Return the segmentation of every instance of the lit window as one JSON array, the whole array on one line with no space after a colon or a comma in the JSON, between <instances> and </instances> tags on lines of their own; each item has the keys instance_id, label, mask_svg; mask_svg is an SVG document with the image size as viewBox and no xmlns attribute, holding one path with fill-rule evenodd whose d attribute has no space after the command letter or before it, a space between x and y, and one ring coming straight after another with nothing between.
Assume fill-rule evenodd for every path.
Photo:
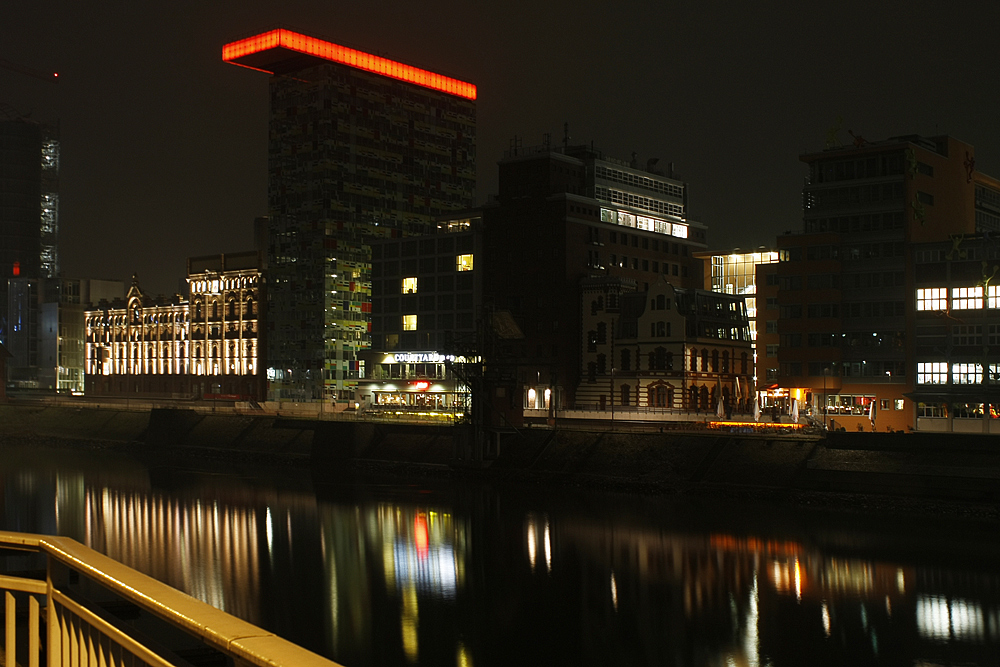
<instances>
[{"instance_id":1,"label":"lit window","mask_svg":"<svg viewBox=\"0 0 1000 667\"><path fill-rule=\"evenodd\" d=\"M947 384L948 380L948 365L944 362L918 362L917 367L917 384Z\"/></svg>"},{"instance_id":2,"label":"lit window","mask_svg":"<svg viewBox=\"0 0 1000 667\"><path fill-rule=\"evenodd\" d=\"M1000 308L1000 285L989 285L987 295L988 299L987 308Z\"/></svg>"},{"instance_id":3,"label":"lit window","mask_svg":"<svg viewBox=\"0 0 1000 667\"><path fill-rule=\"evenodd\" d=\"M894 399L894 409L897 410L903 410L904 408L904 399Z\"/></svg>"},{"instance_id":4,"label":"lit window","mask_svg":"<svg viewBox=\"0 0 1000 667\"><path fill-rule=\"evenodd\" d=\"M412 314L410 315L403 315L403 331L417 331L417 314Z\"/></svg>"},{"instance_id":5,"label":"lit window","mask_svg":"<svg viewBox=\"0 0 1000 667\"><path fill-rule=\"evenodd\" d=\"M464 254L456 256L456 271L473 271L473 254Z\"/></svg>"},{"instance_id":6,"label":"lit window","mask_svg":"<svg viewBox=\"0 0 1000 667\"><path fill-rule=\"evenodd\" d=\"M946 288L922 288L917 290L917 311L928 311L947 310L947 293Z\"/></svg>"},{"instance_id":7,"label":"lit window","mask_svg":"<svg viewBox=\"0 0 1000 667\"><path fill-rule=\"evenodd\" d=\"M406 294L415 293L417 292L417 277L407 277L402 279L402 293Z\"/></svg>"},{"instance_id":8,"label":"lit window","mask_svg":"<svg viewBox=\"0 0 1000 667\"><path fill-rule=\"evenodd\" d=\"M954 363L952 366L952 379L954 384L982 384L982 373L983 369L981 364L967 363Z\"/></svg>"},{"instance_id":9,"label":"lit window","mask_svg":"<svg viewBox=\"0 0 1000 667\"><path fill-rule=\"evenodd\" d=\"M960 287L952 288L952 309L983 309L983 289L981 285L975 287Z\"/></svg>"}]
</instances>

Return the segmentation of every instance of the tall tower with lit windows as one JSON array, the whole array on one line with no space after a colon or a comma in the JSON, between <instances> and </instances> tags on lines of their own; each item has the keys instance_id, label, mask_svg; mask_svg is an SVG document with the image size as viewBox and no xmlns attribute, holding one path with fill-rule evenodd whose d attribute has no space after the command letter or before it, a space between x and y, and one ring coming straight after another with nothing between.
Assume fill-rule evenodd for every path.
<instances>
[{"instance_id":1,"label":"tall tower with lit windows","mask_svg":"<svg viewBox=\"0 0 1000 667\"><path fill-rule=\"evenodd\" d=\"M58 275L58 188L59 150L58 125L39 123L23 118L0 119L0 342L5 342L11 349L11 318L8 280L12 278L38 280ZM16 351L12 367L33 364ZM13 343L14 350L29 349L28 341ZM26 313L14 313L14 318L24 317Z\"/></svg>"},{"instance_id":2,"label":"tall tower with lit windows","mask_svg":"<svg viewBox=\"0 0 1000 667\"><path fill-rule=\"evenodd\" d=\"M284 29L276 29L225 45L223 61L270 73L268 284L269 305L268 358L269 399L349 401L362 371L358 353L370 345L371 293L371 240L430 232L435 217L472 206L475 186L475 85Z\"/></svg>"}]
</instances>

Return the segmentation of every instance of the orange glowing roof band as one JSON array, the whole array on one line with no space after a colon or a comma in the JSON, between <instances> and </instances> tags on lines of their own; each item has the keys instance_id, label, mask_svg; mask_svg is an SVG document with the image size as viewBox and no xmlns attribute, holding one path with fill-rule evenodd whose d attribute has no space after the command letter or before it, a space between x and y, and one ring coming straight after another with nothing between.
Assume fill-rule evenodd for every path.
<instances>
[{"instance_id":1,"label":"orange glowing roof band","mask_svg":"<svg viewBox=\"0 0 1000 667\"><path fill-rule=\"evenodd\" d=\"M248 67L234 60L248 55L281 48L349 66L472 100L477 99L476 85L408 65L284 29L277 29L227 44L223 48L223 61Z\"/></svg>"}]
</instances>

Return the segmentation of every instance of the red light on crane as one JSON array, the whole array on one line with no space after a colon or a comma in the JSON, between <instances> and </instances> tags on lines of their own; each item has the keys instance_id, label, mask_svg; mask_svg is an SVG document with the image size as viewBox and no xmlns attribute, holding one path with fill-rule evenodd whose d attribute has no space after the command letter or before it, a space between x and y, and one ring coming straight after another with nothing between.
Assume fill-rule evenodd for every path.
<instances>
[{"instance_id":1,"label":"red light on crane","mask_svg":"<svg viewBox=\"0 0 1000 667\"><path fill-rule=\"evenodd\" d=\"M222 59L226 62L274 74L284 60L288 60L286 52L298 53L349 66L472 100L476 99L477 94L476 85L442 75L284 29L278 29L226 44L223 48Z\"/></svg>"},{"instance_id":2,"label":"red light on crane","mask_svg":"<svg viewBox=\"0 0 1000 667\"><path fill-rule=\"evenodd\" d=\"M20 275L20 266L19 261L15 261L12 268L12 272L15 277Z\"/></svg>"}]
</instances>

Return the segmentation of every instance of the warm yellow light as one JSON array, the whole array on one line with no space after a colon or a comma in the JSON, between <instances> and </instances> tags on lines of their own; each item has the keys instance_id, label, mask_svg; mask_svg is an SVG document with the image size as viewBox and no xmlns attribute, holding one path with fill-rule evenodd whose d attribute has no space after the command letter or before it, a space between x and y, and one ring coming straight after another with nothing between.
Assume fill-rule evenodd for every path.
<instances>
[{"instance_id":1,"label":"warm yellow light","mask_svg":"<svg viewBox=\"0 0 1000 667\"><path fill-rule=\"evenodd\" d=\"M472 254L465 254L456 256L456 271L472 271L474 262L473 263L474 257Z\"/></svg>"}]
</instances>

